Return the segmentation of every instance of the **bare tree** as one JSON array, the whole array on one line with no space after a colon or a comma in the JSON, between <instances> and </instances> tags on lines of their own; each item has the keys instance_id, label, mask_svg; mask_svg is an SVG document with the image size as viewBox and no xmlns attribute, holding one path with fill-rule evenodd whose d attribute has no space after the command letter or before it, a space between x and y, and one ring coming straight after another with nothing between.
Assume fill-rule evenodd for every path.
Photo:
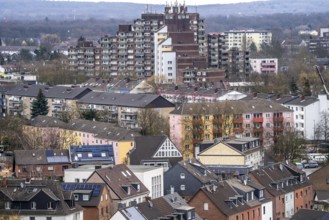
<instances>
[{"instance_id":1,"label":"bare tree","mask_svg":"<svg viewBox=\"0 0 329 220\"><path fill-rule=\"evenodd\" d=\"M315 128L315 134L318 139L321 139L327 141L329 138L329 113L327 112L321 112L320 120L317 124Z\"/></svg>"},{"instance_id":2,"label":"bare tree","mask_svg":"<svg viewBox=\"0 0 329 220\"><path fill-rule=\"evenodd\" d=\"M285 161L287 160L292 161L295 159L299 158L304 154L305 150L305 141L299 131L295 130L294 128L290 128L286 127L281 135L278 136L276 141L273 147L273 150L274 158L278 160L279 161Z\"/></svg>"},{"instance_id":3,"label":"bare tree","mask_svg":"<svg viewBox=\"0 0 329 220\"><path fill-rule=\"evenodd\" d=\"M146 108L148 109L143 109L139 110L138 115L138 119L137 117L139 127L141 128L141 134L144 135L156 135L165 134L169 136L169 126L168 119L164 119L157 110Z\"/></svg>"}]
</instances>

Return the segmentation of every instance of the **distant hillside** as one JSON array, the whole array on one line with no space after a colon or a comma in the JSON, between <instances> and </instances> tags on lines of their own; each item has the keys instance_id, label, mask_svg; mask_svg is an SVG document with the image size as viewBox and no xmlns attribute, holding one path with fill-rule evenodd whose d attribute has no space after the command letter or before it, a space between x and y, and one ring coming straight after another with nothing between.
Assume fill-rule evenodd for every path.
<instances>
[{"instance_id":1,"label":"distant hillside","mask_svg":"<svg viewBox=\"0 0 329 220\"><path fill-rule=\"evenodd\" d=\"M137 18L146 8L144 4L122 3L107 3L103 2L99 3L77 2L65 2L38 0L1 0L0 15L1 20L12 19L22 20L31 19L45 19L45 18L57 20L91 19L89 18L102 19L112 19L131 20ZM329 0L270 0L265 1L246 3L218 5L190 6L189 11L197 11L204 17L208 17L220 15L230 16L231 15L263 15L279 13L303 13L324 12L329 11ZM149 11L156 12L163 12L163 5L149 5Z\"/></svg>"}]
</instances>

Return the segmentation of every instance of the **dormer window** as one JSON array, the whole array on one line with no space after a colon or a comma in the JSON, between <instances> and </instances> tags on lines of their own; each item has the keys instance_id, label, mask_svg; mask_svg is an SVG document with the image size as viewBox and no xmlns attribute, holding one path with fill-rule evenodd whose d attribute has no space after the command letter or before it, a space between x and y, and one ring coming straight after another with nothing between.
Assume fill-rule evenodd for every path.
<instances>
[{"instance_id":1,"label":"dormer window","mask_svg":"<svg viewBox=\"0 0 329 220\"><path fill-rule=\"evenodd\" d=\"M132 186L133 186L135 190L139 192L140 190L140 184L138 183L133 183Z\"/></svg>"},{"instance_id":2,"label":"dormer window","mask_svg":"<svg viewBox=\"0 0 329 220\"><path fill-rule=\"evenodd\" d=\"M8 209L6 210L10 209L11 203L9 202L5 202L5 209Z\"/></svg>"},{"instance_id":3,"label":"dormer window","mask_svg":"<svg viewBox=\"0 0 329 220\"><path fill-rule=\"evenodd\" d=\"M78 194L74 194L74 200L77 201L79 200L79 195Z\"/></svg>"},{"instance_id":4,"label":"dormer window","mask_svg":"<svg viewBox=\"0 0 329 220\"><path fill-rule=\"evenodd\" d=\"M93 157L92 153L88 153L88 157L91 158L89 157Z\"/></svg>"},{"instance_id":5,"label":"dormer window","mask_svg":"<svg viewBox=\"0 0 329 220\"><path fill-rule=\"evenodd\" d=\"M185 179L185 173L180 173L180 179Z\"/></svg>"},{"instance_id":6,"label":"dormer window","mask_svg":"<svg viewBox=\"0 0 329 220\"><path fill-rule=\"evenodd\" d=\"M82 197L83 201L89 201L89 195L87 194L83 194L83 199Z\"/></svg>"},{"instance_id":7,"label":"dormer window","mask_svg":"<svg viewBox=\"0 0 329 220\"><path fill-rule=\"evenodd\" d=\"M130 187L128 186L122 186L122 189L128 194L126 195L130 195Z\"/></svg>"},{"instance_id":8,"label":"dormer window","mask_svg":"<svg viewBox=\"0 0 329 220\"><path fill-rule=\"evenodd\" d=\"M31 209L36 209L36 202L31 202Z\"/></svg>"},{"instance_id":9,"label":"dormer window","mask_svg":"<svg viewBox=\"0 0 329 220\"><path fill-rule=\"evenodd\" d=\"M79 152L77 155L78 158L81 158L82 156L81 152L80 154Z\"/></svg>"},{"instance_id":10,"label":"dormer window","mask_svg":"<svg viewBox=\"0 0 329 220\"><path fill-rule=\"evenodd\" d=\"M264 197L264 193L263 190L260 190L259 193L259 198L263 198Z\"/></svg>"},{"instance_id":11,"label":"dormer window","mask_svg":"<svg viewBox=\"0 0 329 220\"><path fill-rule=\"evenodd\" d=\"M106 157L106 153L104 152L102 152L101 155L101 157Z\"/></svg>"}]
</instances>

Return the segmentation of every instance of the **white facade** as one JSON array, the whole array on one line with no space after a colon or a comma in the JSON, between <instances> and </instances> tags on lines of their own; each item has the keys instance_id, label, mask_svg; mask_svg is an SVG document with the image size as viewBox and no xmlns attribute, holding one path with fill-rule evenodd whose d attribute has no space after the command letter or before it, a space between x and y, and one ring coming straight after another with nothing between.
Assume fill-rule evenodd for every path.
<instances>
[{"instance_id":1,"label":"white facade","mask_svg":"<svg viewBox=\"0 0 329 220\"><path fill-rule=\"evenodd\" d=\"M320 123L321 119L321 114L324 112L328 112L329 108L329 102L326 95L324 94L319 94L318 96L318 100L308 105L303 105L303 100L302 100L298 103L294 102L294 104L287 103L283 105L293 110L294 112L294 120L295 124L294 126L297 130L301 132L305 139L309 140L313 140L315 135L315 130L318 123Z\"/></svg>"},{"instance_id":2,"label":"white facade","mask_svg":"<svg viewBox=\"0 0 329 220\"><path fill-rule=\"evenodd\" d=\"M320 28L320 37L324 37L326 34L328 37L329 32L329 28Z\"/></svg>"},{"instance_id":3,"label":"white facade","mask_svg":"<svg viewBox=\"0 0 329 220\"><path fill-rule=\"evenodd\" d=\"M278 72L278 59L276 58L266 58L264 59L250 59L250 64L254 72L261 74L268 73L273 74L277 74Z\"/></svg>"},{"instance_id":4,"label":"white facade","mask_svg":"<svg viewBox=\"0 0 329 220\"><path fill-rule=\"evenodd\" d=\"M236 48L238 48L242 50L247 49L249 48L252 43L253 42L256 46L258 51L259 50L260 50L263 43L267 44L271 44L272 40L272 33L267 31L246 30L231 30L227 32L224 33L227 35L227 45L229 49Z\"/></svg>"},{"instance_id":5,"label":"white facade","mask_svg":"<svg viewBox=\"0 0 329 220\"><path fill-rule=\"evenodd\" d=\"M139 179L147 188L150 191L149 196L153 199L164 196L164 190L163 179L164 181L163 175L164 171L163 167L157 167L138 165L130 165L129 168Z\"/></svg>"},{"instance_id":6,"label":"white facade","mask_svg":"<svg viewBox=\"0 0 329 220\"><path fill-rule=\"evenodd\" d=\"M262 212L262 220L273 220L273 205L272 201L270 201L266 203L263 203L261 208Z\"/></svg>"},{"instance_id":7,"label":"white facade","mask_svg":"<svg viewBox=\"0 0 329 220\"><path fill-rule=\"evenodd\" d=\"M68 215L63 216L57 215L24 215L20 215L20 220L28 220L32 219L29 217L34 217L35 220L44 220L48 217L51 217L52 220L83 220L83 212L82 210Z\"/></svg>"},{"instance_id":8,"label":"white facade","mask_svg":"<svg viewBox=\"0 0 329 220\"><path fill-rule=\"evenodd\" d=\"M264 156L262 152L260 151L262 150L258 150L258 151L253 152L249 154L245 155L245 165L253 166L252 167L252 169L258 169L259 164L260 165L264 165L264 159L263 155Z\"/></svg>"},{"instance_id":9,"label":"white facade","mask_svg":"<svg viewBox=\"0 0 329 220\"><path fill-rule=\"evenodd\" d=\"M176 64L176 53L172 51L172 39L168 37L168 30L167 26L163 26L159 31L154 34L154 45L155 67L155 74L154 72L156 82L159 83L175 83L176 81L176 69L177 71Z\"/></svg>"},{"instance_id":10,"label":"white facade","mask_svg":"<svg viewBox=\"0 0 329 220\"><path fill-rule=\"evenodd\" d=\"M64 177L63 181L68 183L69 182L81 182L79 183L85 182L95 170L95 165L84 165L76 168L72 168L66 169L64 171ZM106 166L102 166L102 168L104 167L108 167Z\"/></svg>"},{"instance_id":11,"label":"white facade","mask_svg":"<svg viewBox=\"0 0 329 220\"><path fill-rule=\"evenodd\" d=\"M291 218L294 214L294 190L293 192L287 193L285 195L284 206L285 204L285 217L287 218Z\"/></svg>"}]
</instances>

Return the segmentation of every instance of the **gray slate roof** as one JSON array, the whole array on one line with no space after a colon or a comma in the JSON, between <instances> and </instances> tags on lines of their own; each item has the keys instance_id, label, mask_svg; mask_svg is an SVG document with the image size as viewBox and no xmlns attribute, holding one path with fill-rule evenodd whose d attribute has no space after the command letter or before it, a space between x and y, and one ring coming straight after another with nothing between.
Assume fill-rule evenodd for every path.
<instances>
[{"instance_id":1,"label":"gray slate roof","mask_svg":"<svg viewBox=\"0 0 329 220\"><path fill-rule=\"evenodd\" d=\"M152 161L159 160L163 161L164 160L168 160L172 166L178 162L178 161L182 160L182 157L154 158L153 157L153 156L156 152L162 145L168 137L166 135L162 135L160 136L141 136L135 137L135 146L134 148L129 155L130 159L130 164L135 165L140 165L141 161L145 161L152 160Z\"/></svg>"},{"instance_id":2,"label":"gray slate roof","mask_svg":"<svg viewBox=\"0 0 329 220\"><path fill-rule=\"evenodd\" d=\"M245 100L227 101L215 103L205 103L201 106L200 103L184 103L180 106L176 107L170 114L184 115L203 114L211 114L228 113L226 112L238 114L247 113L252 113L275 112L291 112L293 111L273 101L269 100L264 100L256 99L254 100Z\"/></svg>"},{"instance_id":3,"label":"gray slate roof","mask_svg":"<svg viewBox=\"0 0 329 220\"><path fill-rule=\"evenodd\" d=\"M79 103L83 104L87 104L108 105L119 106L139 108L161 108L174 107L174 104L170 102L164 98L158 95L148 94L135 94L115 93L95 92L91 92L79 100Z\"/></svg>"},{"instance_id":4,"label":"gray slate roof","mask_svg":"<svg viewBox=\"0 0 329 220\"><path fill-rule=\"evenodd\" d=\"M7 92L7 95L15 96L28 97L36 97L40 89L41 89L46 98L67 99L78 99L82 97L91 91L89 88L77 87L53 86L41 85L17 85L16 87L12 89Z\"/></svg>"},{"instance_id":5,"label":"gray slate roof","mask_svg":"<svg viewBox=\"0 0 329 220\"><path fill-rule=\"evenodd\" d=\"M329 212L315 210L305 209L300 209L292 216L291 220L325 220L329 219Z\"/></svg>"},{"instance_id":6,"label":"gray slate roof","mask_svg":"<svg viewBox=\"0 0 329 220\"><path fill-rule=\"evenodd\" d=\"M71 163L69 157L69 150L63 149L50 150L46 150L42 149L44 150L15 150L14 153L15 159L15 163L18 165L45 165L50 164L48 165L55 164L67 164Z\"/></svg>"},{"instance_id":7,"label":"gray slate roof","mask_svg":"<svg viewBox=\"0 0 329 220\"><path fill-rule=\"evenodd\" d=\"M46 116L42 116L40 115L36 117L29 120L28 125L39 127L51 127L77 131L86 132L94 134L99 138L108 139L117 141L126 140L134 140L135 137L141 135L136 131L130 130L125 128L119 127L113 124L109 123L94 121L85 120L79 119L73 120L68 123L61 121L57 118Z\"/></svg>"}]
</instances>

